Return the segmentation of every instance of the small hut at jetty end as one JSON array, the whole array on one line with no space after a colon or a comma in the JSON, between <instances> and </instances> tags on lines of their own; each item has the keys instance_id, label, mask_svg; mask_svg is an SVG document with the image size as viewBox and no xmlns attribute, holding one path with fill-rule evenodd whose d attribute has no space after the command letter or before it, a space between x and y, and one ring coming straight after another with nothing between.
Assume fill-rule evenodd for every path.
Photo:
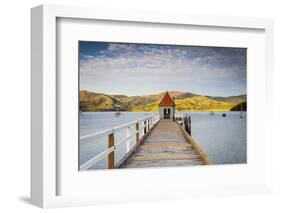
<instances>
[{"instance_id":1,"label":"small hut at jetty end","mask_svg":"<svg viewBox=\"0 0 281 213\"><path fill-rule=\"evenodd\" d=\"M175 103L173 97L172 99L168 92L166 92L159 105L160 120L161 119L168 119L173 120L175 116Z\"/></svg>"}]
</instances>

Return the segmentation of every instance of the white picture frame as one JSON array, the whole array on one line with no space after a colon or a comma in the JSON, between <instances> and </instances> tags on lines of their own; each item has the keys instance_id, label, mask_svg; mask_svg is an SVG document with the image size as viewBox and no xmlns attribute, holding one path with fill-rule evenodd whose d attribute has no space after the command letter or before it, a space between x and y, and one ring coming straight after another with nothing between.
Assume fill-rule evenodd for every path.
<instances>
[{"instance_id":1,"label":"white picture frame","mask_svg":"<svg viewBox=\"0 0 281 213\"><path fill-rule=\"evenodd\" d=\"M200 180L192 182L192 186L187 184L182 186L170 184L166 185L160 181L158 185L146 194L143 192L133 195L133 191L123 180L122 187L128 190L118 191L123 189L117 187L115 182L108 185L105 181L99 183L100 187L94 194L84 193L86 189L77 194L73 193L63 194L59 193L61 181L60 174L62 170L58 163L59 156L57 140L58 136L57 127L57 109L58 105L57 92L59 82L57 78L57 20L61 18L70 19L111 21L141 23L152 23L156 25L165 25L169 28L173 26L196 26L231 30L238 29L261 30L264 34L265 50L264 66L260 74L261 78L257 80L264 83L265 87L258 88L265 95L261 105L262 109L266 108L270 110L273 106L273 101L270 93L273 87L273 21L269 19L230 17L223 17L196 15L156 13L144 11L127 11L107 9L66 6L42 5L31 9L31 22L32 26L31 35L32 46L31 47L32 61L31 65L32 81L31 95L32 99L31 108L32 115L31 122L32 137L31 146L31 199L32 203L43 208L64 206L87 205L103 203L130 202L129 201L137 202L141 200L159 200L215 195L247 194L269 192L271 176L269 161L265 162L260 168L254 168L256 173L262 175L251 183L246 177L244 182L232 180L224 183L208 184L208 182L201 184ZM153 174L158 178L166 179L169 173L182 174L183 168L166 168L160 171L155 169L141 170L124 170L118 173L120 179L129 173L130 179L145 174L149 175ZM238 167L236 165L222 168L210 167L206 168L207 174L214 179L218 175L222 174L222 171L231 173L245 171L250 171L251 167ZM270 142L268 135L272 124L270 116L264 118L265 133L263 138L266 148ZM108 171L100 171L93 175L98 175L106 179L110 175ZM84 171L82 179L89 181L90 173ZM172 183L177 175L170 175L169 179ZM201 169L194 168L193 171L197 170L201 173ZM252 90L258 86L253 84ZM260 154L258 147L255 152ZM120 192L124 196L117 196ZM178 181L183 183L184 178ZM72 190L77 190L74 185ZM261 76L266 76L265 80Z\"/></svg>"}]
</instances>

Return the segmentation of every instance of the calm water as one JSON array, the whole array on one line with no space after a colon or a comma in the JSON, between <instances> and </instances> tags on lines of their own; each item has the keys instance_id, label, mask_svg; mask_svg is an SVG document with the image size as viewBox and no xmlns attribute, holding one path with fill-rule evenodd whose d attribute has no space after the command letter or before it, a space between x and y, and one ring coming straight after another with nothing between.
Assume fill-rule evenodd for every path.
<instances>
[{"instance_id":1,"label":"calm water","mask_svg":"<svg viewBox=\"0 0 281 213\"><path fill-rule=\"evenodd\" d=\"M207 112L180 112L182 113L191 115L192 123L192 136L212 161L216 164L229 164L246 163L246 154L247 150L246 141L246 117L241 119L240 116L240 112L226 112L226 117L222 117L223 112L216 112L216 115L211 115ZM107 129L139 119L149 114L150 113L123 112L119 117L115 117L114 112L82 112L80 115L80 136L81 136ZM103 137L80 145L80 165L84 163L102 151L107 150L107 137ZM116 155L115 159L117 163L125 154L126 142L116 150ZM91 169L99 169L107 167L107 159L101 161ZM125 137L125 131L123 130L115 133L115 139L117 140ZM135 138L133 136L130 142L130 147L134 146L135 142ZM132 125L130 132L133 132L135 127Z\"/></svg>"},{"instance_id":2,"label":"calm water","mask_svg":"<svg viewBox=\"0 0 281 213\"><path fill-rule=\"evenodd\" d=\"M218 112L217 111L215 115L211 115L207 112L195 112L191 113L186 113L191 115L192 123L192 136L211 160L216 164L231 164L246 163L247 152L246 135L246 125L247 121L246 114L244 112L245 118L240 119L240 112ZM226 113L226 117L222 117L222 113Z\"/></svg>"}]
</instances>

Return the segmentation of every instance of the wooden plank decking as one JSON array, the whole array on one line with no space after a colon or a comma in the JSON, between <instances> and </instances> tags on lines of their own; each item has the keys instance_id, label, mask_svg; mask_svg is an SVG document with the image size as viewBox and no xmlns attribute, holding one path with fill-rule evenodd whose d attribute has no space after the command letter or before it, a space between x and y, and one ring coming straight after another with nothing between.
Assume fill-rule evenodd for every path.
<instances>
[{"instance_id":1,"label":"wooden plank decking","mask_svg":"<svg viewBox=\"0 0 281 213\"><path fill-rule=\"evenodd\" d=\"M141 143L137 148L126 160L121 167L124 168L138 168L155 167L178 166L200 165L204 164L204 163L191 144L187 140L177 123L169 120L160 120L159 122L145 139Z\"/></svg>"}]
</instances>

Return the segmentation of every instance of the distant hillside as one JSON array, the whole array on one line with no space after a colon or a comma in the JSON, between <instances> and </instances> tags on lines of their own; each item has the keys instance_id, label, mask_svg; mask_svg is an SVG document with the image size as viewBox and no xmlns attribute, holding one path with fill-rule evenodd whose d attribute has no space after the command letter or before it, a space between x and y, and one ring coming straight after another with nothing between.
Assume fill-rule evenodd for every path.
<instances>
[{"instance_id":1,"label":"distant hillside","mask_svg":"<svg viewBox=\"0 0 281 213\"><path fill-rule=\"evenodd\" d=\"M84 90L80 92L80 111L117 111L115 110L123 111L158 111L158 105L165 92L157 94L148 95L142 96L133 96L129 97L124 95L109 95L102 93L95 93ZM246 95L235 96L225 97L219 97L203 96L191 93L186 92L174 91L169 91L170 96L175 98L176 106L176 110L182 111L183 110L222 110L226 111L230 110L238 104L246 100Z\"/></svg>"},{"instance_id":2,"label":"distant hillside","mask_svg":"<svg viewBox=\"0 0 281 213\"><path fill-rule=\"evenodd\" d=\"M240 95L238 96L219 97L215 97L207 96L207 97L217 101L222 101L234 103L242 102L246 100L246 95Z\"/></svg>"},{"instance_id":3,"label":"distant hillside","mask_svg":"<svg viewBox=\"0 0 281 213\"><path fill-rule=\"evenodd\" d=\"M234 104L233 102L219 101L213 99L209 97L201 96L197 96L190 98L186 98L182 100L177 100L176 102L177 110L181 111L192 110L210 110L223 111L227 111L232 108Z\"/></svg>"},{"instance_id":4,"label":"distant hillside","mask_svg":"<svg viewBox=\"0 0 281 213\"><path fill-rule=\"evenodd\" d=\"M127 110L127 106L116 98L113 97L105 94L100 93L96 93L85 91L80 91L80 110L83 111L115 111L116 109L121 110Z\"/></svg>"},{"instance_id":5,"label":"distant hillside","mask_svg":"<svg viewBox=\"0 0 281 213\"><path fill-rule=\"evenodd\" d=\"M230 111L241 111L241 104L242 104L242 111L247 111L247 103L245 102L240 103L231 108Z\"/></svg>"}]
</instances>

